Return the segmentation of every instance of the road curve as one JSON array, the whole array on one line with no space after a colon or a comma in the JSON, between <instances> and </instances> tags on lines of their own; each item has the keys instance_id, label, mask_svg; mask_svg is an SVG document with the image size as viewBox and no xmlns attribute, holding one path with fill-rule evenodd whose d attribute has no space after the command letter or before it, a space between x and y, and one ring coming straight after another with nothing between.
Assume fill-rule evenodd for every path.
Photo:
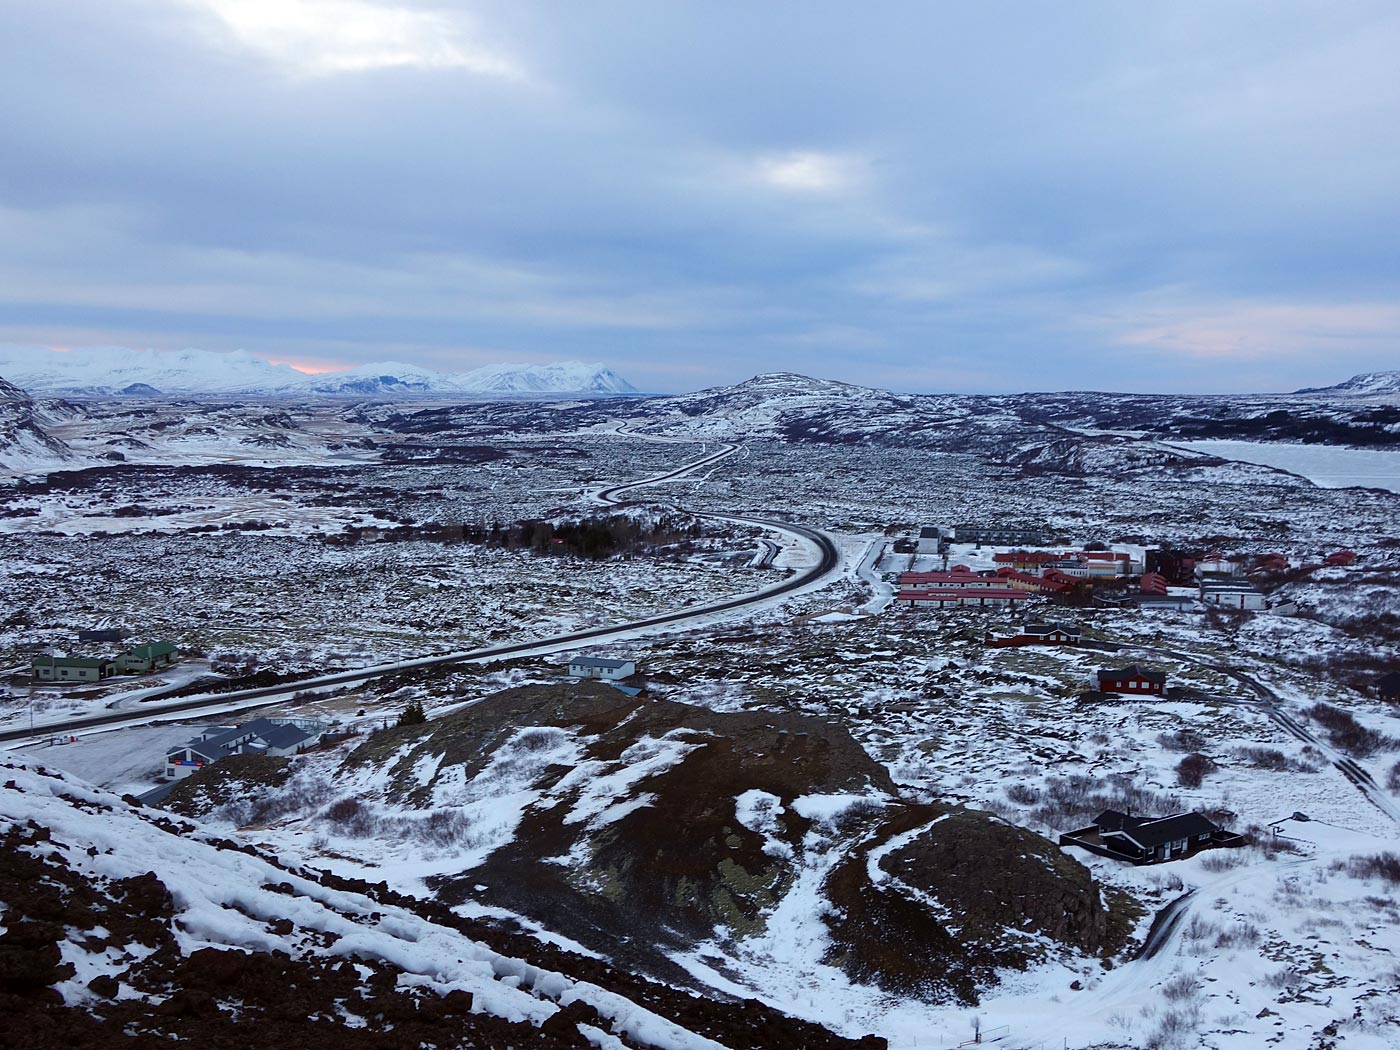
<instances>
[{"instance_id":1,"label":"road curve","mask_svg":"<svg viewBox=\"0 0 1400 1050\"><path fill-rule=\"evenodd\" d=\"M0 742L39 738L123 723L140 724L175 714L184 715L212 708L272 706L298 691L313 691L364 681L400 671L506 657L543 648L561 647L576 642L599 641L653 627L661 627L748 607L806 587L831 573L841 562L834 542L821 531L793 523L756 517L705 513L697 516L755 526L799 537L815 545L820 555L818 563L773 586L730 599L619 624L468 651L421 658L281 683L275 686L207 695L141 712L129 710L62 721L37 724L33 727L0 731ZM739 446L727 445L725 449L660 476L612 487L595 494L600 501L617 507L624 503L616 495L629 490L669 480L734 454ZM246 703L264 698L267 704Z\"/></svg>"}]
</instances>

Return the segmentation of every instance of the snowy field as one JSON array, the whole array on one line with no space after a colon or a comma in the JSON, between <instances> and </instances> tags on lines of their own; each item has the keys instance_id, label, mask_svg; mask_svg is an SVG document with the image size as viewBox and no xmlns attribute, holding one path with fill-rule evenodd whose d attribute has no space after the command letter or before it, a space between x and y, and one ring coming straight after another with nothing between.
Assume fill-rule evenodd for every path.
<instances>
[{"instance_id":1,"label":"snowy field","mask_svg":"<svg viewBox=\"0 0 1400 1050\"><path fill-rule=\"evenodd\" d=\"M1290 444L1219 440L1171 442L1175 446L1230 460L1269 466L1303 476L1320 486L1328 488L1363 487L1383 488L1400 493L1400 451L1307 444Z\"/></svg>"}]
</instances>

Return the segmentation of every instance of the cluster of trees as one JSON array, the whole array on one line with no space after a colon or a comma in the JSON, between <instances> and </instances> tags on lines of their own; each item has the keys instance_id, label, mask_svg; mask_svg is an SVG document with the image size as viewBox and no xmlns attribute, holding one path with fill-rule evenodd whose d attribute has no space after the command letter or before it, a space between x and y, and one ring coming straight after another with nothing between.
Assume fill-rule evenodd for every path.
<instances>
[{"instance_id":1,"label":"cluster of trees","mask_svg":"<svg viewBox=\"0 0 1400 1050\"><path fill-rule=\"evenodd\" d=\"M426 524L401 526L379 532L377 538L385 542L416 540L445 543L463 542L514 550L531 550L538 554L602 560L652 547L673 545L697 539L702 533L701 524L693 518L665 514L648 522L620 515L588 517L555 525L543 519L527 519L507 525L496 521L491 526ZM335 536L326 537L326 543L353 544L362 539L362 530L353 529Z\"/></svg>"},{"instance_id":2,"label":"cluster of trees","mask_svg":"<svg viewBox=\"0 0 1400 1050\"><path fill-rule=\"evenodd\" d=\"M621 515L589 517L556 525L538 519L521 521L508 526L497 524L488 532L483 530L465 537L468 541L515 549L529 548L540 554L563 555L598 560L652 546L663 546L700 537L701 528L697 520L663 516L649 523Z\"/></svg>"}]
</instances>

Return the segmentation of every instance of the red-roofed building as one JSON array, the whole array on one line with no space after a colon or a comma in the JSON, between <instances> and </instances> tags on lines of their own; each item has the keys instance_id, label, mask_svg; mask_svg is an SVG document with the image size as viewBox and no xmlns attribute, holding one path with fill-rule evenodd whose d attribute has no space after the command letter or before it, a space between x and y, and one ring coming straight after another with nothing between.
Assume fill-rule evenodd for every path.
<instances>
[{"instance_id":1,"label":"red-roofed building","mask_svg":"<svg viewBox=\"0 0 1400 1050\"><path fill-rule=\"evenodd\" d=\"M988 632L983 640L988 647L1016 647L1030 645L1077 645L1081 643L1082 632L1079 627L1064 627L1042 624L1025 625L1016 635L998 636Z\"/></svg>"},{"instance_id":2,"label":"red-roofed building","mask_svg":"<svg viewBox=\"0 0 1400 1050\"><path fill-rule=\"evenodd\" d=\"M1159 573L1150 572L1144 574L1141 579L1141 591L1145 594L1166 595L1168 591L1168 582L1165 576Z\"/></svg>"},{"instance_id":3,"label":"red-roofed building","mask_svg":"<svg viewBox=\"0 0 1400 1050\"><path fill-rule=\"evenodd\" d=\"M1010 587L1045 594L1052 594L1066 593L1074 588L1074 583L1058 579L1042 577L1004 567L997 571L998 579Z\"/></svg>"},{"instance_id":4,"label":"red-roofed building","mask_svg":"<svg viewBox=\"0 0 1400 1050\"><path fill-rule=\"evenodd\" d=\"M1325 565L1330 566L1339 566L1343 567L1352 565L1356 561L1357 556L1356 552L1349 550L1341 550L1329 555L1325 559Z\"/></svg>"},{"instance_id":5,"label":"red-roofed building","mask_svg":"<svg viewBox=\"0 0 1400 1050\"><path fill-rule=\"evenodd\" d=\"M963 569L955 569L947 572L905 572L900 575L899 582L902 587L953 589L994 585L995 579Z\"/></svg>"},{"instance_id":6,"label":"red-roofed building","mask_svg":"<svg viewBox=\"0 0 1400 1050\"><path fill-rule=\"evenodd\" d=\"M1026 551L1013 551L1015 552L998 553L993 556L993 561L998 567L1007 566L1018 571L1027 572L1038 572L1047 565L1059 560L1062 556L1055 553L1043 551L1030 552Z\"/></svg>"},{"instance_id":7,"label":"red-roofed building","mask_svg":"<svg viewBox=\"0 0 1400 1050\"><path fill-rule=\"evenodd\" d=\"M1030 596L1027 592L1008 588L984 587L937 590L911 589L898 591L895 598L898 603L911 607L948 608L969 607L1007 607L1027 600Z\"/></svg>"}]
</instances>

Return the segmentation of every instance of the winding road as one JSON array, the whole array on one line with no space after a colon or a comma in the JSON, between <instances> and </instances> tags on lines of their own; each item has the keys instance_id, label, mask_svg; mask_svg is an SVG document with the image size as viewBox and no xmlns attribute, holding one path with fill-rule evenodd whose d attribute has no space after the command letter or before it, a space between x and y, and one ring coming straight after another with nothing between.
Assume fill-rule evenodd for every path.
<instances>
[{"instance_id":1,"label":"winding road","mask_svg":"<svg viewBox=\"0 0 1400 1050\"><path fill-rule=\"evenodd\" d=\"M617 639L653 629L666 629L719 614L745 609L812 586L833 573L842 562L835 543L826 534L803 525L768 518L692 511L697 516L711 520L759 527L810 544L818 554L818 561L779 583L737 597L610 626L598 627L508 644L372 666L339 673L304 678L267 687L205 695L135 711L123 711L45 723L0 732L0 743L58 736L96 728L144 724L176 715L183 717L205 711L222 713L271 706L284 702L297 694L362 682L395 672L569 649L579 643ZM726 443L722 449L663 474L599 490L592 495L598 503L615 507L627 505L622 494L682 477L734 455L741 446Z\"/></svg>"}]
</instances>

